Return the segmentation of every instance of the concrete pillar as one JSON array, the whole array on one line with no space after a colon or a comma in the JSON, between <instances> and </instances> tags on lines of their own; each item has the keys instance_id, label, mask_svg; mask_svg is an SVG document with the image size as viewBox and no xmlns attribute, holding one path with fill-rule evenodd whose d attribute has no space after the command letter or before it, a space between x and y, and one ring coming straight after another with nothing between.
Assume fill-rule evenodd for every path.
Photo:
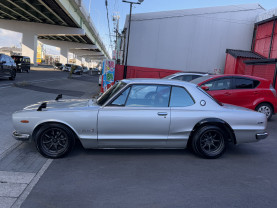
<instances>
[{"instance_id":1,"label":"concrete pillar","mask_svg":"<svg viewBox=\"0 0 277 208\"><path fill-rule=\"evenodd\" d=\"M76 65L81 65L82 63L82 57L80 56L76 56Z\"/></svg>"},{"instance_id":2,"label":"concrete pillar","mask_svg":"<svg viewBox=\"0 0 277 208\"><path fill-rule=\"evenodd\" d=\"M37 66L37 35L26 33L28 32L26 32L22 34L22 55L30 57L30 60L31 64L34 64L34 66Z\"/></svg>"},{"instance_id":3,"label":"concrete pillar","mask_svg":"<svg viewBox=\"0 0 277 208\"><path fill-rule=\"evenodd\" d=\"M68 64L68 50L69 52L68 48L62 47L60 49L60 62L63 64Z\"/></svg>"}]
</instances>

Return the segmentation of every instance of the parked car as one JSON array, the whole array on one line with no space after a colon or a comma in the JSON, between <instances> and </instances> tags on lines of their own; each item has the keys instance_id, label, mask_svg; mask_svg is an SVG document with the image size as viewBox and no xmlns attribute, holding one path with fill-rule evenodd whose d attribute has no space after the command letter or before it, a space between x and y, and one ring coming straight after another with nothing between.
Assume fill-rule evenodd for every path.
<instances>
[{"instance_id":1,"label":"parked car","mask_svg":"<svg viewBox=\"0 0 277 208\"><path fill-rule=\"evenodd\" d=\"M74 70L73 73L74 74L82 75L83 74L83 70L82 66L76 65Z\"/></svg>"},{"instance_id":2,"label":"parked car","mask_svg":"<svg viewBox=\"0 0 277 208\"><path fill-rule=\"evenodd\" d=\"M119 81L96 100L62 100L60 94L56 100L31 105L13 114L13 122L15 129L13 136L19 140L34 140L38 150L43 156L51 158L58 158L68 154L78 139L85 148L183 148L188 147L192 149L195 154L205 158L218 158L224 153L228 143L238 144L246 142L255 142L267 137L266 129L267 120L264 114L240 107L226 104L221 105L197 85L187 82L159 79L131 79Z\"/></svg>"},{"instance_id":3,"label":"parked car","mask_svg":"<svg viewBox=\"0 0 277 208\"><path fill-rule=\"evenodd\" d=\"M6 77L10 79L10 80L14 80L16 76L16 65L13 59L9 56L4 54L0 54L0 77Z\"/></svg>"},{"instance_id":4,"label":"parked car","mask_svg":"<svg viewBox=\"0 0 277 208\"><path fill-rule=\"evenodd\" d=\"M171 79L183 81L187 81L188 82L194 79L204 76L209 75L208 73L198 72L178 72L173 74L172 74L163 78L164 79Z\"/></svg>"},{"instance_id":5,"label":"parked car","mask_svg":"<svg viewBox=\"0 0 277 208\"><path fill-rule=\"evenodd\" d=\"M191 81L191 82L196 84L200 86L216 99L221 102L240 106L261 112L265 114L269 120L277 110L277 96L276 91L270 83L270 81L262 78L244 75L208 75L210 76L201 77Z\"/></svg>"},{"instance_id":6,"label":"parked car","mask_svg":"<svg viewBox=\"0 0 277 208\"><path fill-rule=\"evenodd\" d=\"M63 71L70 72L71 70L71 66L72 68L73 64L65 64L65 68L64 66Z\"/></svg>"},{"instance_id":7,"label":"parked car","mask_svg":"<svg viewBox=\"0 0 277 208\"><path fill-rule=\"evenodd\" d=\"M64 66L62 63L57 62L55 63L54 64L54 69L63 70Z\"/></svg>"},{"instance_id":8,"label":"parked car","mask_svg":"<svg viewBox=\"0 0 277 208\"><path fill-rule=\"evenodd\" d=\"M17 72L20 72L21 73L25 71L28 73L29 73L30 69L30 58L26 56L20 56L15 55L11 56L14 61L16 64Z\"/></svg>"},{"instance_id":9,"label":"parked car","mask_svg":"<svg viewBox=\"0 0 277 208\"><path fill-rule=\"evenodd\" d=\"M83 68L82 66L83 73L89 73L89 71L88 67L84 66Z\"/></svg>"}]
</instances>

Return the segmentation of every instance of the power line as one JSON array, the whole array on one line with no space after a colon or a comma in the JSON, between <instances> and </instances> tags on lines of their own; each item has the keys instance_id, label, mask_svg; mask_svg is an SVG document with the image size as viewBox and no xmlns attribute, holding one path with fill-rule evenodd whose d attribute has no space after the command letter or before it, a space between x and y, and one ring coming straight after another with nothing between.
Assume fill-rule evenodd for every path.
<instances>
[{"instance_id":1,"label":"power line","mask_svg":"<svg viewBox=\"0 0 277 208\"><path fill-rule=\"evenodd\" d=\"M106 11L107 15L108 26L109 34L110 43L110 47L112 47L111 35L110 26L109 18L108 7L108 2L109 1L105 0Z\"/></svg>"}]
</instances>

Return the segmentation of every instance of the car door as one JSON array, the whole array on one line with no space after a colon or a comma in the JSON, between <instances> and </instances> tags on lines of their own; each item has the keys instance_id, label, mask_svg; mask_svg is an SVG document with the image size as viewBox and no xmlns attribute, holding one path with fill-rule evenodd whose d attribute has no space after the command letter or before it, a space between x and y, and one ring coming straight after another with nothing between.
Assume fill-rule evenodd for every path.
<instances>
[{"instance_id":1,"label":"car door","mask_svg":"<svg viewBox=\"0 0 277 208\"><path fill-rule=\"evenodd\" d=\"M171 115L171 119L169 135L167 143L167 147L180 147L184 148L186 145L192 130L194 126L197 121L197 116L195 115L199 114L199 109L195 109L194 104L195 106L195 101L186 89L182 87L174 86L172 88L170 101Z\"/></svg>"},{"instance_id":2,"label":"car door","mask_svg":"<svg viewBox=\"0 0 277 208\"><path fill-rule=\"evenodd\" d=\"M233 95L232 104L248 108L252 108L252 110L254 105L253 103L256 97L262 96L259 90L254 89L259 83L259 81L248 78L240 77L234 77L234 86L232 91Z\"/></svg>"},{"instance_id":3,"label":"car door","mask_svg":"<svg viewBox=\"0 0 277 208\"><path fill-rule=\"evenodd\" d=\"M170 121L170 108L168 107L170 91L170 86L158 85L146 85L132 85L107 105L101 108L98 115L98 146L101 147L136 148L134 147L149 148L162 147L166 145L166 141L168 136Z\"/></svg>"},{"instance_id":4,"label":"car door","mask_svg":"<svg viewBox=\"0 0 277 208\"><path fill-rule=\"evenodd\" d=\"M201 85L202 86L200 87L205 86L209 88L207 92L217 100L223 103L227 103L232 104L234 96L232 90L232 77L221 77L207 82Z\"/></svg>"}]
</instances>

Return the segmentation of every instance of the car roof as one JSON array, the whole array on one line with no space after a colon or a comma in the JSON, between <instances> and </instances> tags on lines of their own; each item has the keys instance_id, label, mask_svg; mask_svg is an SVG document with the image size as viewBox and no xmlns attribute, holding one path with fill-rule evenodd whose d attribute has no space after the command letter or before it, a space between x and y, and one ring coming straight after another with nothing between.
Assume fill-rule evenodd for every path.
<instances>
[{"instance_id":1,"label":"car roof","mask_svg":"<svg viewBox=\"0 0 277 208\"><path fill-rule=\"evenodd\" d=\"M27 56L14 55L10 56L12 57L16 57L25 58L31 58Z\"/></svg>"},{"instance_id":2,"label":"car roof","mask_svg":"<svg viewBox=\"0 0 277 208\"><path fill-rule=\"evenodd\" d=\"M210 74L207 72L203 72L189 71L186 71L182 72L178 72L171 75L184 74L202 74L200 75Z\"/></svg>"},{"instance_id":3,"label":"car roof","mask_svg":"<svg viewBox=\"0 0 277 208\"><path fill-rule=\"evenodd\" d=\"M168 79L164 79L146 78L134 78L130 79L126 79L122 80L123 82L133 84L155 84L168 85L172 85L189 86L197 86L194 84L189 82L176 80Z\"/></svg>"},{"instance_id":4,"label":"car roof","mask_svg":"<svg viewBox=\"0 0 277 208\"><path fill-rule=\"evenodd\" d=\"M248 78L255 79L261 81L268 81L267 79L259 77L247 75L237 74L224 74L220 75L208 75L213 78L228 77L232 76L233 77L239 77Z\"/></svg>"}]
</instances>

